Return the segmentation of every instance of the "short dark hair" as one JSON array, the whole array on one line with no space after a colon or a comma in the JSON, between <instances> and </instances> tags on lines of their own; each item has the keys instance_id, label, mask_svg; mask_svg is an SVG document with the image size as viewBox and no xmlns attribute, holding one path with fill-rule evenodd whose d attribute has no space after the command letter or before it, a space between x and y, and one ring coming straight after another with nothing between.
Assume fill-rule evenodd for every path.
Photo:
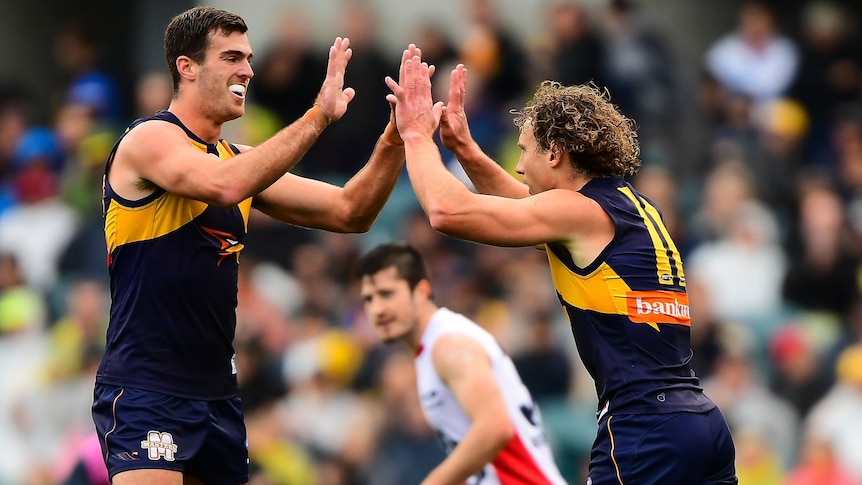
<instances>
[{"instance_id":1,"label":"short dark hair","mask_svg":"<svg viewBox=\"0 0 862 485\"><path fill-rule=\"evenodd\" d=\"M399 277L407 282L410 289L414 289L421 280L430 280L429 271L425 260L417 250L408 244L400 243L385 243L377 246L358 260L356 267L356 276L359 280L365 276L371 276L390 267L394 267Z\"/></svg>"},{"instance_id":2,"label":"short dark hair","mask_svg":"<svg viewBox=\"0 0 862 485\"><path fill-rule=\"evenodd\" d=\"M174 93L178 92L180 80L180 76L176 66L176 60L181 56L187 56L197 63L202 63L205 58L206 51L209 46L209 37L210 33L227 36L235 32L246 33L248 28L244 20L238 15L228 11L208 6L198 6L185 11L173 17L165 31L164 46L166 60L172 78Z\"/></svg>"}]
</instances>

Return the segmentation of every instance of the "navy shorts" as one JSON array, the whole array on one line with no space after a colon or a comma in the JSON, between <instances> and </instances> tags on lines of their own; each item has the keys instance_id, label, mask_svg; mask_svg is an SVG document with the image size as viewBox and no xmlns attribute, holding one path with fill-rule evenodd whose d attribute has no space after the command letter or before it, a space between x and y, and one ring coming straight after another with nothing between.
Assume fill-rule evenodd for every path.
<instances>
[{"instance_id":1,"label":"navy shorts","mask_svg":"<svg viewBox=\"0 0 862 485\"><path fill-rule=\"evenodd\" d=\"M654 484L671 485L734 484L738 483L735 472L735 450L729 429L718 407L704 413L682 413L609 416L600 423L597 437L592 449L587 485L641 485Z\"/></svg>"},{"instance_id":2,"label":"navy shorts","mask_svg":"<svg viewBox=\"0 0 862 485\"><path fill-rule=\"evenodd\" d=\"M138 389L96 384L92 414L99 437L103 455L110 477L124 471L140 469L160 469L173 470L197 477L205 484L234 485L248 482L248 454L246 432L239 398L217 401L205 401L191 400Z\"/></svg>"}]
</instances>

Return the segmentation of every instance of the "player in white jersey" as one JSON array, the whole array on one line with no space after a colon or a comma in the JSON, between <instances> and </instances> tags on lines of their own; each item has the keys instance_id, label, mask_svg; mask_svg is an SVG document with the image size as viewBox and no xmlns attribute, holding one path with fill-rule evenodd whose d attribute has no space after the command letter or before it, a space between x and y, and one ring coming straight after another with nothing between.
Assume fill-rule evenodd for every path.
<instances>
[{"instance_id":1,"label":"player in white jersey","mask_svg":"<svg viewBox=\"0 0 862 485\"><path fill-rule=\"evenodd\" d=\"M523 485L566 484L555 463L541 423L540 412L520 378L512 362L489 333L464 316L438 306L433 301L429 273L421 255L412 246L384 243L362 257L357 266L357 275L361 280L361 294L367 314L377 334L386 343L401 341L414 351L419 393L424 414L443 442L448 452L448 457L427 476L422 485Z\"/></svg>"}]
</instances>

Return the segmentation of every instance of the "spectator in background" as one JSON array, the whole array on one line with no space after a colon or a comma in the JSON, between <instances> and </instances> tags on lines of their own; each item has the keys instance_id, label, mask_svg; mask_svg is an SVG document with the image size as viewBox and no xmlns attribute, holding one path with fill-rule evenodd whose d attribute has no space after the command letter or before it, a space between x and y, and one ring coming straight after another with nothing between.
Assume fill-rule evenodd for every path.
<instances>
[{"instance_id":1,"label":"spectator in background","mask_svg":"<svg viewBox=\"0 0 862 485\"><path fill-rule=\"evenodd\" d=\"M167 109L170 103L173 93L170 75L162 71L152 71L144 74L138 78L135 84L134 95L134 118L151 116L160 110Z\"/></svg>"},{"instance_id":2,"label":"spectator in background","mask_svg":"<svg viewBox=\"0 0 862 485\"><path fill-rule=\"evenodd\" d=\"M758 361L760 347L756 335L743 324L725 322L720 331L721 352L716 361L711 376L703 382L704 390L722 410L733 433L735 441L745 436L745 444L738 444L739 451L737 455L738 462L747 461L752 464L764 457L758 453L757 459L749 453L753 450L750 442L754 441L765 455L773 455L779 470L784 470L795 458L800 417L789 403L770 391L761 373ZM740 483L745 483L741 476L749 474L741 469L753 470L761 465L740 467Z\"/></svg>"},{"instance_id":3,"label":"spectator in background","mask_svg":"<svg viewBox=\"0 0 862 485\"><path fill-rule=\"evenodd\" d=\"M562 401L568 398L572 383L573 363L569 355L564 350L554 332L555 323L550 312L544 313L534 312L534 318L526 322L526 342L523 348L513 355L513 361L521 377L534 399L541 405L546 401Z\"/></svg>"},{"instance_id":4,"label":"spectator in background","mask_svg":"<svg viewBox=\"0 0 862 485\"><path fill-rule=\"evenodd\" d=\"M834 378L824 368L825 349L819 348L815 337L817 330L815 321L807 322L800 318L800 321L787 321L770 338L768 344L769 359L767 362L773 371L769 380L770 389L778 396L790 403L800 417L806 416L815 403L821 399L831 387Z\"/></svg>"},{"instance_id":5,"label":"spectator in background","mask_svg":"<svg viewBox=\"0 0 862 485\"><path fill-rule=\"evenodd\" d=\"M544 16L548 38L539 40L538 50L532 56L537 64L534 77L529 82L536 83L548 79L556 79L564 85L594 83L601 87L605 86L605 50L603 42L596 32L582 5L575 0L558 0L549 4Z\"/></svg>"},{"instance_id":6,"label":"spectator in background","mask_svg":"<svg viewBox=\"0 0 862 485\"><path fill-rule=\"evenodd\" d=\"M81 23L68 23L60 31L54 40L54 57L65 77L63 81L64 89L61 100L62 103L84 104L91 107L99 120L112 124L121 124L124 106L121 92L114 74L109 72L102 64L101 40L97 36L97 30L91 26Z\"/></svg>"},{"instance_id":7,"label":"spectator in background","mask_svg":"<svg viewBox=\"0 0 862 485\"><path fill-rule=\"evenodd\" d=\"M825 312L834 318L840 318L850 312L855 299L860 293L859 273L862 262L848 222L844 203L827 178L810 177L799 186L795 230L789 246L789 267L782 284L782 295L789 304L802 311Z\"/></svg>"},{"instance_id":8,"label":"spectator in background","mask_svg":"<svg viewBox=\"0 0 862 485\"><path fill-rule=\"evenodd\" d=\"M31 120L31 110L30 101L25 91L14 85L0 86L0 213L12 203L12 196L8 192L7 185L14 155L20 140L30 126Z\"/></svg>"},{"instance_id":9,"label":"spectator in background","mask_svg":"<svg viewBox=\"0 0 862 485\"><path fill-rule=\"evenodd\" d=\"M302 10L293 8L277 13L274 30L275 36L269 43L260 59L255 61L255 82L249 92L250 100L275 114L282 123L288 123L302 115L316 95L323 78L325 67L311 44L308 19Z\"/></svg>"},{"instance_id":10,"label":"spectator in background","mask_svg":"<svg viewBox=\"0 0 862 485\"><path fill-rule=\"evenodd\" d=\"M511 108L510 103L519 103L527 87L526 72L526 56L519 41L500 19L496 0L468 0L467 7L468 23L465 34L458 47L460 61L470 66L483 81L485 99L496 112L504 112Z\"/></svg>"},{"instance_id":11,"label":"spectator in background","mask_svg":"<svg viewBox=\"0 0 862 485\"><path fill-rule=\"evenodd\" d=\"M667 138L672 134L675 122L679 119L680 97L682 86L677 64L669 45L659 32L648 26L639 9L631 0L612 0L607 9L604 19L606 49L604 63L607 86L612 94L612 98L619 108L638 123L642 149L646 157L652 155L654 150L665 150L655 144L670 142Z\"/></svg>"},{"instance_id":12,"label":"spectator in background","mask_svg":"<svg viewBox=\"0 0 862 485\"><path fill-rule=\"evenodd\" d=\"M859 100L860 87L862 83L862 41L853 26L853 18L843 6L830 0L816 0L807 4L801 14L801 50L800 65L789 91L789 95L800 101L811 116L811 131L806 140L806 153L813 162L823 165L832 166L834 153L829 134L839 106Z\"/></svg>"},{"instance_id":13,"label":"spectator in background","mask_svg":"<svg viewBox=\"0 0 862 485\"><path fill-rule=\"evenodd\" d=\"M689 224L695 242L699 243L713 241L727 236L738 211L742 205L756 200L756 194L753 181L750 172L737 160L731 160L724 163L719 163L706 174L698 205L689 217Z\"/></svg>"},{"instance_id":14,"label":"spectator in background","mask_svg":"<svg viewBox=\"0 0 862 485\"><path fill-rule=\"evenodd\" d=\"M431 64L442 67L448 64L453 63L457 60L458 52L455 45L451 40L449 32L445 29L442 21L438 21L424 20L416 29L416 35L418 40L416 44L421 47L423 56Z\"/></svg>"},{"instance_id":15,"label":"spectator in background","mask_svg":"<svg viewBox=\"0 0 862 485\"><path fill-rule=\"evenodd\" d=\"M786 269L786 257L779 239L778 225L772 212L761 204L751 201L740 205L733 213L727 233L715 241L703 243L693 249L687 261L686 276L689 281L694 280L704 284L710 300L710 306L719 321L738 321L754 326L760 336L768 334L782 310L781 285Z\"/></svg>"},{"instance_id":16,"label":"spectator in background","mask_svg":"<svg viewBox=\"0 0 862 485\"><path fill-rule=\"evenodd\" d=\"M752 114L756 136L752 143L746 147L745 162L752 174L759 199L775 212L784 230L789 224L790 212L795 202L797 186L802 171L806 165L803 153L803 144L810 126L810 119L804 107L798 101L781 97L764 103ZM774 174L785 174L775 178Z\"/></svg>"},{"instance_id":17,"label":"spectator in background","mask_svg":"<svg viewBox=\"0 0 862 485\"><path fill-rule=\"evenodd\" d=\"M781 34L778 30L773 13L765 2L757 0L748 0L739 8L736 28L714 42L708 49L705 55L706 66L727 91L743 94L758 103L769 100L786 93L796 74L799 62L797 49L793 41Z\"/></svg>"},{"instance_id":18,"label":"spectator in background","mask_svg":"<svg viewBox=\"0 0 862 485\"><path fill-rule=\"evenodd\" d=\"M360 467L370 459L377 430L373 414L375 408L351 390L350 385L361 365L363 357L362 350L345 332L331 328L325 320L319 320L314 328L307 328L309 335L296 341L282 358L282 374L290 390L281 403L284 412L282 418L289 437L308 449L319 465L324 467L318 473L331 473L340 477L356 475ZM321 477L320 483L325 484L336 483Z\"/></svg>"},{"instance_id":19,"label":"spectator in background","mask_svg":"<svg viewBox=\"0 0 862 485\"><path fill-rule=\"evenodd\" d=\"M339 35L349 38L353 53L350 62L351 68L345 74L345 85L355 88L357 94L351 103L351 108L339 122L329 127L321 136L319 142L308 150L307 162L298 167L303 174L341 184L364 164L373 149L378 133L377 127L385 125L389 117L389 106L383 101L387 93L386 86L379 80L398 72L398 66L382 50L377 37L379 27L377 13L372 4L361 0L349 0L340 10L337 18ZM312 102L312 96L306 102Z\"/></svg>"},{"instance_id":20,"label":"spectator in background","mask_svg":"<svg viewBox=\"0 0 862 485\"><path fill-rule=\"evenodd\" d=\"M811 429L806 431L802 439L801 451L798 464L789 471L787 478L783 485L858 485L859 481L854 479L852 475L836 458L836 453L827 436L822 431Z\"/></svg>"},{"instance_id":21,"label":"spectator in background","mask_svg":"<svg viewBox=\"0 0 862 485\"><path fill-rule=\"evenodd\" d=\"M827 394L813 406L805 422L805 430L816 433L828 442L834 452L838 465L848 471L857 482L862 482L862 449L859 445L859 438L862 434L862 415L859 411L862 407L862 344L857 342L841 351L835 367L836 382Z\"/></svg>"},{"instance_id":22,"label":"spectator in background","mask_svg":"<svg viewBox=\"0 0 862 485\"><path fill-rule=\"evenodd\" d=\"M13 162L13 189L17 203L0 215L0 250L14 254L19 261L25 284L47 295L58 280L58 261L63 250L72 237L79 224L79 217L59 196L59 177L66 156L55 133L51 130L43 128L33 128L26 133L19 143Z\"/></svg>"},{"instance_id":23,"label":"spectator in background","mask_svg":"<svg viewBox=\"0 0 862 485\"><path fill-rule=\"evenodd\" d=\"M103 281L80 279L71 284L66 294L66 301L60 317L52 325L49 332L51 347L51 357L45 373L51 381L71 380L87 372L94 358L98 360L105 346L105 331L107 327L108 290Z\"/></svg>"},{"instance_id":24,"label":"spectator in background","mask_svg":"<svg viewBox=\"0 0 862 485\"><path fill-rule=\"evenodd\" d=\"M43 296L32 288L25 284L17 259L13 253L0 253L0 338L20 333L29 334L39 334L47 327L48 312Z\"/></svg>"},{"instance_id":25,"label":"spectator in background","mask_svg":"<svg viewBox=\"0 0 862 485\"><path fill-rule=\"evenodd\" d=\"M272 352L262 334L251 333L236 336L236 348L237 376L248 432L250 485L317 485L316 471L309 453L289 437L284 416L284 410L280 404L287 390L280 372L279 354ZM238 331L242 324L238 323Z\"/></svg>"},{"instance_id":26,"label":"spectator in background","mask_svg":"<svg viewBox=\"0 0 862 485\"><path fill-rule=\"evenodd\" d=\"M414 367L414 356L405 349L394 349L386 346L387 352L377 377L376 388L380 395L379 405L382 416L375 456L364 471L370 485L420 485L424 479L446 456L434 431L429 425L423 413L417 389L416 374Z\"/></svg>"}]
</instances>

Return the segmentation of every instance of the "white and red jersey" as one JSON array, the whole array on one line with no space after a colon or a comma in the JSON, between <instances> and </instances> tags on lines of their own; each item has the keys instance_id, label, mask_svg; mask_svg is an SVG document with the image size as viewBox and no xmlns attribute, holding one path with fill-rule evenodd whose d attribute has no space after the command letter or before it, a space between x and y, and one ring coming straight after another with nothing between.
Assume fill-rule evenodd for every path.
<instances>
[{"instance_id":1,"label":"white and red jersey","mask_svg":"<svg viewBox=\"0 0 862 485\"><path fill-rule=\"evenodd\" d=\"M455 333L471 337L483 347L491 362L496 381L507 407L509 417L516 431L515 435L497 457L478 474L468 480L469 485L509 485L520 484L543 485L566 484L555 463L541 423L540 412L520 378L509 356L504 353L492 335L464 316L441 307L432 317L422 337L415 361L419 394L424 414L431 426L435 428L449 453L463 438L472 424L451 391L438 376L432 360L432 350L439 336L448 333Z\"/></svg>"}]
</instances>

